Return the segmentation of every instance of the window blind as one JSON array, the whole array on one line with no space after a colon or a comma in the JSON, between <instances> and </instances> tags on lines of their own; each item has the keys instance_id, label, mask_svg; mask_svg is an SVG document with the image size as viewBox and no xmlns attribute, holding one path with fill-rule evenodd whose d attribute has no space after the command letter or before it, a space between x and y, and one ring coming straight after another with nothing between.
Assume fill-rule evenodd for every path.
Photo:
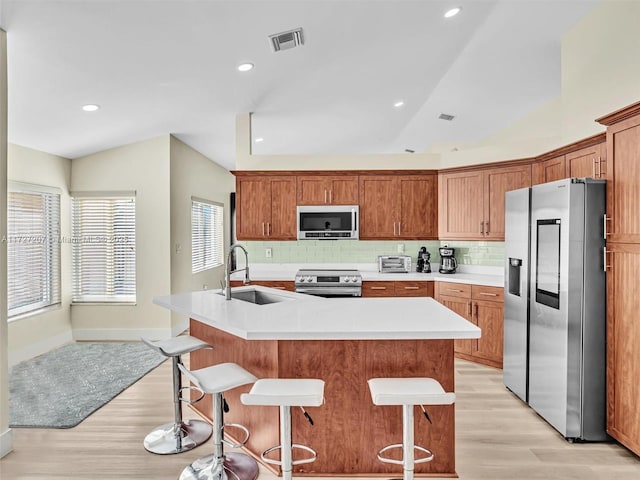
<instances>
[{"instance_id":1,"label":"window blind","mask_svg":"<svg viewBox=\"0 0 640 480\"><path fill-rule=\"evenodd\" d=\"M11 191L11 185L7 198L7 273L8 317L22 314L48 306L60 303L61 282L60 277L60 194L35 191Z\"/></svg>"},{"instance_id":2,"label":"window blind","mask_svg":"<svg viewBox=\"0 0 640 480\"><path fill-rule=\"evenodd\" d=\"M192 273L203 271L223 264L223 206L217 203L196 199L192 199L191 221L192 229Z\"/></svg>"},{"instance_id":3,"label":"window blind","mask_svg":"<svg viewBox=\"0 0 640 480\"><path fill-rule=\"evenodd\" d=\"M72 240L73 302L136 302L135 196L97 196L91 193L91 196L74 196L72 200Z\"/></svg>"}]
</instances>

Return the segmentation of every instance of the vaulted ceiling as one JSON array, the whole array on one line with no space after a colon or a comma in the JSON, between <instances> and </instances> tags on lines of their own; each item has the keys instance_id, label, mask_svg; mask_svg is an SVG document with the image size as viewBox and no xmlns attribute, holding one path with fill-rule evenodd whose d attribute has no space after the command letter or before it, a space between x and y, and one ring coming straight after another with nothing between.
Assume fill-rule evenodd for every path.
<instances>
[{"instance_id":1,"label":"vaulted ceiling","mask_svg":"<svg viewBox=\"0 0 640 480\"><path fill-rule=\"evenodd\" d=\"M8 33L9 103L9 142L71 158L170 133L226 168L235 168L235 118L238 113L253 112L253 145L254 154L350 154L416 152L479 142L560 94L560 48L562 34L597 4L600 0L235 0L227 1L205 0L1 0L0 24ZM302 27L304 45L273 53L269 35ZM458 15L444 19L444 13L454 6L463 8ZM246 61L255 65L250 72L239 72L236 67ZM87 113L80 108L86 104L99 104L100 110ZM450 122L438 118L441 112L456 117Z\"/></svg>"}]
</instances>

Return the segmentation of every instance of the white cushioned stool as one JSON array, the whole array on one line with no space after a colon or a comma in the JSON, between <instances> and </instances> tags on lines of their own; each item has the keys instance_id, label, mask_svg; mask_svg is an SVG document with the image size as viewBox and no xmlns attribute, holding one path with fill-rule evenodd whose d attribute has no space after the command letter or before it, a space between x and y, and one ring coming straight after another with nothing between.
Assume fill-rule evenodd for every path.
<instances>
[{"instance_id":1,"label":"white cushioned stool","mask_svg":"<svg viewBox=\"0 0 640 480\"><path fill-rule=\"evenodd\" d=\"M291 420L291 407L296 406L300 407L308 421L313 425L313 421L303 407L308 406L320 406L324 401L324 381L317 379L260 379L253 386L250 392L241 395L241 400L244 405L280 406L280 444L264 451L261 455L262 461L281 466L283 480L290 480L292 476L292 466L315 461L317 455L315 451L307 446L292 443ZM292 448L301 449L311 453L311 457L293 461L292 456ZM267 458L267 454L280 449L280 460Z\"/></svg>"},{"instance_id":2,"label":"white cushioned stool","mask_svg":"<svg viewBox=\"0 0 640 480\"><path fill-rule=\"evenodd\" d=\"M182 387L181 374L178 366L182 364L181 355L205 348L213 348L209 344L191 336L183 335L160 341L151 341L144 338L140 339L150 347L166 357L172 358L174 414L174 421L155 428L144 438L144 446L146 450L158 454L175 454L190 450L205 442L211 436L212 430L210 423L200 420L182 420L182 401L194 403L202 398L203 394L195 400L188 400L182 397L182 391L191 387Z\"/></svg>"},{"instance_id":3,"label":"white cushioned stool","mask_svg":"<svg viewBox=\"0 0 640 480\"><path fill-rule=\"evenodd\" d=\"M183 470L179 478L181 480L225 480L229 477L235 480L255 480L258 475L258 467L257 462L246 454L233 452L224 454L223 443L235 449L241 447L249 440L249 431L242 425L230 423L224 424L224 412L228 409L222 393L235 388L255 382L257 378L235 363L223 363L192 371L187 370L183 365L178 366L182 372L199 388L204 392L212 394L213 400L213 454L198 459ZM245 438L240 443L236 444L224 439L224 430L228 427L238 428L244 432Z\"/></svg>"},{"instance_id":4,"label":"white cushioned stool","mask_svg":"<svg viewBox=\"0 0 640 480\"><path fill-rule=\"evenodd\" d=\"M377 454L377 458L383 462L403 465L404 472L403 476L404 480L412 480L414 476L414 464L432 461L435 454L423 447L414 444L414 419L413 412L415 405L421 405L426 418L431 424L431 420L423 405L449 405L455 403L455 393L446 393L437 380L430 378L376 378L368 380L372 400L375 405L403 405L403 444L392 444L382 448ZM384 452L398 448L402 449L402 461L392 459L382 456ZM415 459L414 449L426 455L419 459Z\"/></svg>"}]
</instances>

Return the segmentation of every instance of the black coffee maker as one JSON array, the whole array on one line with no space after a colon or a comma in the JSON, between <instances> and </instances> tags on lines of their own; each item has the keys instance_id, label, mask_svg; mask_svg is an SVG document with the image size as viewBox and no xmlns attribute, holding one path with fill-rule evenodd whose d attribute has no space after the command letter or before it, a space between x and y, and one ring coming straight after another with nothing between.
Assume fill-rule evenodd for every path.
<instances>
[{"instance_id":1,"label":"black coffee maker","mask_svg":"<svg viewBox=\"0 0 640 480\"><path fill-rule=\"evenodd\" d=\"M456 250L446 245L439 249L439 254L441 258L440 264L439 273L447 274L451 274L456 272L457 262L454 256Z\"/></svg>"},{"instance_id":2,"label":"black coffee maker","mask_svg":"<svg viewBox=\"0 0 640 480\"><path fill-rule=\"evenodd\" d=\"M416 272L421 273L431 273L430 260L430 254L424 246L420 248L418 253L416 267Z\"/></svg>"}]
</instances>

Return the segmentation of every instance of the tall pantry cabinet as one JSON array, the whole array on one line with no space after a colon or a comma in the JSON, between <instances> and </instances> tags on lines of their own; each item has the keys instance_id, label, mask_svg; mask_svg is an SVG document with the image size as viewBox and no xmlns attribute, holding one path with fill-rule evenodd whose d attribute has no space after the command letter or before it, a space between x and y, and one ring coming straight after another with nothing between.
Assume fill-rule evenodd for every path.
<instances>
[{"instance_id":1,"label":"tall pantry cabinet","mask_svg":"<svg viewBox=\"0 0 640 480\"><path fill-rule=\"evenodd\" d=\"M596 120L607 127L607 159L604 167L607 183L607 214L604 220L607 243L604 258L607 275L607 429L609 434L631 450L640 455L640 358L640 297L637 292L640 275L640 102Z\"/></svg>"}]
</instances>

